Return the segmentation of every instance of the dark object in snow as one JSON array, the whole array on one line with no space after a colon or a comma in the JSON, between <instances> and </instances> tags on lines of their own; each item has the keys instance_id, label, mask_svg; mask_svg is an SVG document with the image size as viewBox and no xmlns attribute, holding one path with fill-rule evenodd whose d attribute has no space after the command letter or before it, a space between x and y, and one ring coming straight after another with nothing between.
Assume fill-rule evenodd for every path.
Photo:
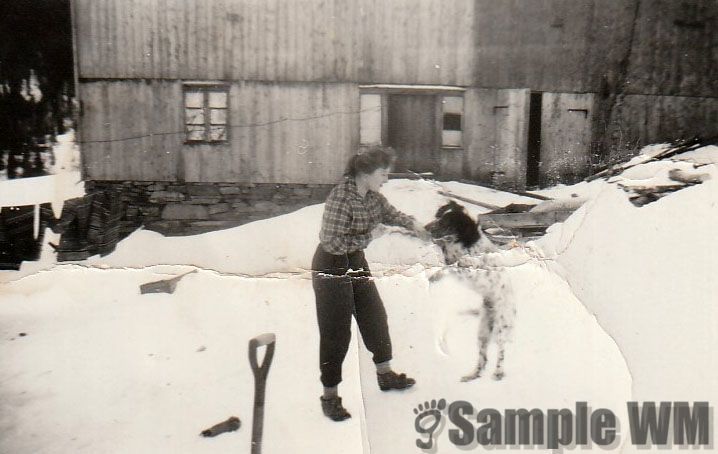
<instances>
[{"instance_id":1,"label":"dark object in snow","mask_svg":"<svg viewBox=\"0 0 718 454\"><path fill-rule=\"evenodd\" d=\"M673 169L669 171L668 175L671 180L689 185L699 184L704 182L710 179L710 174L706 173L690 173L686 171L679 169Z\"/></svg>"},{"instance_id":2,"label":"dark object in snow","mask_svg":"<svg viewBox=\"0 0 718 454\"><path fill-rule=\"evenodd\" d=\"M275 333L265 333L254 338L249 341L249 360L255 379L254 409L253 413L252 434L252 441L251 454L261 454L261 445L263 429L263 422L266 381L268 373L274 354L276 339ZM262 346L266 346L265 355L261 366L258 365L257 358L257 349Z\"/></svg>"},{"instance_id":3,"label":"dark object in snow","mask_svg":"<svg viewBox=\"0 0 718 454\"><path fill-rule=\"evenodd\" d=\"M665 196L682 189L701 183L711 178L709 174L693 174L677 169L672 169L669 173L669 178L677 184L649 186L635 186L618 184L622 189L630 194L629 199L633 205L640 207L656 201Z\"/></svg>"},{"instance_id":4,"label":"dark object in snow","mask_svg":"<svg viewBox=\"0 0 718 454\"><path fill-rule=\"evenodd\" d=\"M61 233L60 244L56 249L58 261L66 261L83 260L93 255L98 254L104 256L114 251L117 243L122 239L121 231L121 223L123 215L123 205L121 199L116 191L108 190L104 191L95 191L82 197L71 199L64 203L61 217L52 228L54 233Z\"/></svg>"},{"instance_id":5,"label":"dark object in snow","mask_svg":"<svg viewBox=\"0 0 718 454\"><path fill-rule=\"evenodd\" d=\"M196 272L196 269L169 279L161 280L143 284L140 287L141 294L154 293L173 293L180 279L189 274Z\"/></svg>"},{"instance_id":6,"label":"dark object in snow","mask_svg":"<svg viewBox=\"0 0 718 454\"><path fill-rule=\"evenodd\" d=\"M45 227L52 226L55 219L49 202L39 205L39 219L34 218L36 214L35 207L31 205L23 206L10 206L0 207L0 270L18 270L23 261L36 261L40 256ZM37 221L37 237L35 237L35 225Z\"/></svg>"},{"instance_id":7,"label":"dark object in snow","mask_svg":"<svg viewBox=\"0 0 718 454\"><path fill-rule=\"evenodd\" d=\"M234 415L226 420L211 427L202 431L200 435L204 437L213 437L226 432L236 431L240 428L241 422L239 418Z\"/></svg>"},{"instance_id":8,"label":"dark object in snow","mask_svg":"<svg viewBox=\"0 0 718 454\"><path fill-rule=\"evenodd\" d=\"M519 213L523 213L529 211L537 205L535 204L524 204L512 203L510 204L492 211L491 210L491 214L500 214Z\"/></svg>"},{"instance_id":9,"label":"dark object in snow","mask_svg":"<svg viewBox=\"0 0 718 454\"><path fill-rule=\"evenodd\" d=\"M27 333L22 332L18 334L20 335L18 336L23 337L27 336Z\"/></svg>"}]
</instances>

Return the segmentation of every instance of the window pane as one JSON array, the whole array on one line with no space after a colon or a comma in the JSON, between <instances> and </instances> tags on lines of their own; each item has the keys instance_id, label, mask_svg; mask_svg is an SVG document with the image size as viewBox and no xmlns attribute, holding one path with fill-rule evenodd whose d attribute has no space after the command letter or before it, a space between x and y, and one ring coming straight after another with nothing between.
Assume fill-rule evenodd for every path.
<instances>
[{"instance_id":1,"label":"window pane","mask_svg":"<svg viewBox=\"0 0 718 454\"><path fill-rule=\"evenodd\" d=\"M214 141L221 141L226 140L226 126L211 126L210 131L210 136L209 140Z\"/></svg>"},{"instance_id":2,"label":"window pane","mask_svg":"<svg viewBox=\"0 0 718 454\"><path fill-rule=\"evenodd\" d=\"M218 108L227 108L227 92L223 92L209 91L209 107Z\"/></svg>"},{"instance_id":3,"label":"window pane","mask_svg":"<svg viewBox=\"0 0 718 454\"><path fill-rule=\"evenodd\" d=\"M186 91L185 94L185 107L196 108L203 108L203 93L195 91Z\"/></svg>"},{"instance_id":4,"label":"window pane","mask_svg":"<svg viewBox=\"0 0 718 454\"><path fill-rule=\"evenodd\" d=\"M381 95L375 94L362 94L360 97L360 140L361 144L381 144Z\"/></svg>"},{"instance_id":5,"label":"window pane","mask_svg":"<svg viewBox=\"0 0 718 454\"><path fill-rule=\"evenodd\" d=\"M186 117L185 123L191 125L204 125L205 122L203 109L191 109L187 108L189 109L185 109Z\"/></svg>"},{"instance_id":6,"label":"window pane","mask_svg":"<svg viewBox=\"0 0 718 454\"><path fill-rule=\"evenodd\" d=\"M225 125L227 122L227 109L210 109L210 123L213 125Z\"/></svg>"},{"instance_id":7,"label":"window pane","mask_svg":"<svg viewBox=\"0 0 718 454\"><path fill-rule=\"evenodd\" d=\"M446 113L463 114L463 97L448 96L443 98L442 102L443 106L443 112Z\"/></svg>"},{"instance_id":8,"label":"window pane","mask_svg":"<svg viewBox=\"0 0 718 454\"><path fill-rule=\"evenodd\" d=\"M187 125L187 141L200 141L204 140L204 136L205 132L204 126L199 126Z\"/></svg>"},{"instance_id":9,"label":"window pane","mask_svg":"<svg viewBox=\"0 0 718 454\"><path fill-rule=\"evenodd\" d=\"M461 131L461 115L457 114L449 113L445 113L443 117L443 130L448 131L446 130L455 131Z\"/></svg>"},{"instance_id":10,"label":"window pane","mask_svg":"<svg viewBox=\"0 0 718 454\"><path fill-rule=\"evenodd\" d=\"M452 147L458 147L462 146L462 131L448 131L444 130L446 131L442 131L442 145Z\"/></svg>"}]
</instances>

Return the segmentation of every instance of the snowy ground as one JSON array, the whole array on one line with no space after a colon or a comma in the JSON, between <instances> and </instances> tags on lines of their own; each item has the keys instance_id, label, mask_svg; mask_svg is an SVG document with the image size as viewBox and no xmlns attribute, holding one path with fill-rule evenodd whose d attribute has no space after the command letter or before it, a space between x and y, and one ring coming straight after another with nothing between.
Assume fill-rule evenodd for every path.
<instances>
[{"instance_id":1,"label":"snowy ground","mask_svg":"<svg viewBox=\"0 0 718 454\"><path fill-rule=\"evenodd\" d=\"M354 418L339 424L322 417L319 404L318 341L309 269L323 206L311 206L290 214L228 230L183 238L166 238L150 231L139 231L120 243L114 254L73 265L53 266L47 253L40 263L24 265L20 271L0 274L0 392L0 453L199 453L250 452L253 379L247 358L247 340L265 331L277 333L277 350L268 378L263 452L391 453L417 452L414 407L431 399L464 400L479 408L573 408L577 400L613 410L622 423L622 448L629 451L626 400L716 400L716 310L709 302L718 294L714 274L718 252L715 240L718 169L712 164L698 169L714 178L637 209L615 184L599 181L547 191L557 197L583 196L589 201L563 224L557 225L541 240L496 255L510 284L517 311L513 339L507 350L506 377L500 382L486 377L466 384L458 381L476 364L478 318L466 312L476 308L480 296L450 276L432 284L427 276L441 264L438 248L390 228L366 250L388 312L395 352L394 367L417 378L417 386L404 393L379 392L370 358L354 333L340 391ZM436 193L442 189L497 205L537 201L459 183L393 180L382 190L394 205L426 222L446 199ZM622 182L665 179L669 168L693 165L669 162L640 166L618 177ZM200 271L183 277L174 294L139 295L140 284L196 269ZM232 415L242 418L241 430L212 439L199 438L198 432ZM436 435L437 453L461 451L449 441L445 423ZM718 148L697 151L690 159L718 160ZM486 211L467 206L473 214Z\"/></svg>"}]
</instances>

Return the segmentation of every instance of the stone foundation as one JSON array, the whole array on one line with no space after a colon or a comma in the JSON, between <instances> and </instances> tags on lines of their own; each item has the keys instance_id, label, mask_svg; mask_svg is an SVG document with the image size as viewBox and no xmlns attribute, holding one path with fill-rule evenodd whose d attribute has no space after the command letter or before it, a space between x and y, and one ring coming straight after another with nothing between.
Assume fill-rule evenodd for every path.
<instances>
[{"instance_id":1,"label":"stone foundation","mask_svg":"<svg viewBox=\"0 0 718 454\"><path fill-rule=\"evenodd\" d=\"M288 213L309 205L324 202L333 185L305 184L198 183L156 182L136 182L86 181L87 192L98 190L108 190L117 191L125 205L125 214L123 218L123 230L133 229L142 224L146 229L157 231L165 235L188 235L232 227L254 221Z\"/></svg>"}]
</instances>

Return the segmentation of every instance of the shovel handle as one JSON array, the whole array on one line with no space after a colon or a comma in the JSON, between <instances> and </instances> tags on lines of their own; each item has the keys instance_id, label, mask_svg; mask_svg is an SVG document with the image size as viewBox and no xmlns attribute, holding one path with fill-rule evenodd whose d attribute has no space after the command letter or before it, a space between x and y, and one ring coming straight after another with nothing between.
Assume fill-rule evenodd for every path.
<instances>
[{"instance_id":1,"label":"shovel handle","mask_svg":"<svg viewBox=\"0 0 718 454\"><path fill-rule=\"evenodd\" d=\"M264 410L266 382L267 377L274 353L276 338L275 334L271 333L265 333L254 338L249 341L249 360L255 379L255 387L252 432L252 439L251 454L261 454L261 448L263 429ZM257 349L262 346L266 346L265 354L261 366L258 365L257 356Z\"/></svg>"},{"instance_id":2,"label":"shovel handle","mask_svg":"<svg viewBox=\"0 0 718 454\"><path fill-rule=\"evenodd\" d=\"M265 333L254 338L249 341L249 359L251 367L255 377L262 376L266 376L266 375L271 364L274 353L276 338L275 333ZM267 346L266 351L261 366L258 365L257 356L257 349L262 346Z\"/></svg>"}]
</instances>

